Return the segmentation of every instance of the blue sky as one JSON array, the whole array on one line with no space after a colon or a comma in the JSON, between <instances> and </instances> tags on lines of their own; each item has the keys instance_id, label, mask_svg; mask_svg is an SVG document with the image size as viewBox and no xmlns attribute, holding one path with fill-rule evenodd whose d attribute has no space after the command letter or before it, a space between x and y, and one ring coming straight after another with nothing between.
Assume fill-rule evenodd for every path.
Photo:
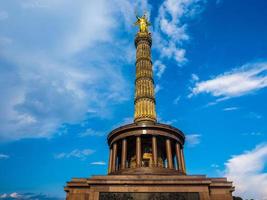
<instances>
[{"instance_id":1,"label":"blue sky","mask_svg":"<svg viewBox=\"0 0 267 200\"><path fill-rule=\"evenodd\" d=\"M134 11L148 11L152 25L153 43L152 55L153 59L157 104L157 111L159 122L170 124L184 131L187 138L185 150L187 170L189 174L206 174L211 177L225 176L234 181L236 188L235 194L248 198L262 199L267 198L267 173L266 169L267 155L267 109L266 104L267 88L267 3L263 0L250 1L210 0L170 0L160 1L102 0L78 1L52 0L0 1L0 121L0 199L35 198L41 193L40 198L64 197L63 185L73 177L88 177L94 174L107 174L108 149L106 137L110 130L118 126L132 121L135 65L134 35L138 29L132 25L135 20Z\"/></svg>"}]
</instances>

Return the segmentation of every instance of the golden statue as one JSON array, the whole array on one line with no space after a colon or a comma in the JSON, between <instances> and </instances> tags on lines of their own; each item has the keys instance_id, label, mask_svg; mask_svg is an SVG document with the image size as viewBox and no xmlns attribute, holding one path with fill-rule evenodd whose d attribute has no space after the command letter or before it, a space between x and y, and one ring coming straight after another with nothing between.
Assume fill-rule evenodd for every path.
<instances>
[{"instance_id":1,"label":"golden statue","mask_svg":"<svg viewBox=\"0 0 267 200\"><path fill-rule=\"evenodd\" d=\"M146 14L145 13L142 17L138 17L136 14L137 21L133 24L135 25L139 25L140 32L144 33L148 33L149 32L148 27L149 26L152 24L149 22Z\"/></svg>"}]
</instances>

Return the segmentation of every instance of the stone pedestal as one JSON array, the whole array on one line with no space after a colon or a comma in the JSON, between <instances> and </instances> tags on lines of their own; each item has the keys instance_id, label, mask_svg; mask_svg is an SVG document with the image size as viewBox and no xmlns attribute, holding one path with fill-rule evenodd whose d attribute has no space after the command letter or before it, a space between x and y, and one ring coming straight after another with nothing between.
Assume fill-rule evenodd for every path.
<instances>
[{"instance_id":1,"label":"stone pedestal","mask_svg":"<svg viewBox=\"0 0 267 200\"><path fill-rule=\"evenodd\" d=\"M67 193L67 200L126 200L163 200L167 199L176 200L232 200L232 193L234 189L231 182L229 182L224 178L208 178L205 176L199 175L195 176L175 175L109 175L107 176L94 176L91 178L75 178L68 182L65 190Z\"/></svg>"}]
</instances>

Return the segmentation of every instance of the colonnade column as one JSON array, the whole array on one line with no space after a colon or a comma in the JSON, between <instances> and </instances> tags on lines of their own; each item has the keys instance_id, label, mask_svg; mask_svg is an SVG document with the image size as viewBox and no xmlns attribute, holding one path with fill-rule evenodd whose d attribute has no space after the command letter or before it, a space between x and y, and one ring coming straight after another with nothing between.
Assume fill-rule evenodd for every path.
<instances>
[{"instance_id":1,"label":"colonnade column","mask_svg":"<svg viewBox=\"0 0 267 200\"><path fill-rule=\"evenodd\" d=\"M178 171L183 171L182 165L181 154L180 155L181 149L180 144L177 142L175 145L176 154L177 168Z\"/></svg>"},{"instance_id":2,"label":"colonnade column","mask_svg":"<svg viewBox=\"0 0 267 200\"><path fill-rule=\"evenodd\" d=\"M181 148L181 152L180 150L181 154L182 168L183 173L186 173L185 163L184 159L184 155L183 148Z\"/></svg>"},{"instance_id":3,"label":"colonnade column","mask_svg":"<svg viewBox=\"0 0 267 200\"><path fill-rule=\"evenodd\" d=\"M117 153L117 143L114 143L113 145L113 149L112 164L112 170L110 171L115 172L116 171L116 167Z\"/></svg>"},{"instance_id":4,"label":"colonnade column","mask_svg":"<svg viewBox=\"0 0 267 200\"><path fill-rule=\"evenodd\" d=\"M152 148L153 160L153 164L156 168L158 166L158 162L157 149L157 140L156 136L152 136Z\"/></svg>"},{"instance_id":5,"label":"colonnade column","mask_svg":"<svg viewBox=\"0 0 267 200\"><path fill-rule=\"evenodd\" d=\"M121 169L125 169L126 168L126 164L127 152L127 140L124 138L122 141L122 149L121 156L122 154L121 163Z\"/></svg>"},{"instance_id":6,"label":"colonnade column","mask_svg":"<svg viewBox=\"0 0 267 200\"><path fill-rule=\"evenodd\" d=\"M138 136L136 138L136 164L137 166L135 167L141 167L141 138L142 137Z\"/></svg>"},{"instance_id":7,"label":"colonnade column","mask_svg":"<svg viewBox=\"0 0 267 200\"><path fill-rule=\"evenodd\" d=\"M113 152L112 154L113 151L111 147L110 149L109 156L109 160L108 173L109 175L112 171L112 162Z\"/></svg>"},{"instance_id":8,"label":"colonnade column","mask_svg":"<svg viewBox=\"0 0 267 200\"><path fill-rule=\"evenodd\" d=\"M168 167L169 169L173 169L173 163L172 154L171 147L171 143L170 139L167 138L166 141L166 145L167 159Z\"/></svg>"}]
</instances>

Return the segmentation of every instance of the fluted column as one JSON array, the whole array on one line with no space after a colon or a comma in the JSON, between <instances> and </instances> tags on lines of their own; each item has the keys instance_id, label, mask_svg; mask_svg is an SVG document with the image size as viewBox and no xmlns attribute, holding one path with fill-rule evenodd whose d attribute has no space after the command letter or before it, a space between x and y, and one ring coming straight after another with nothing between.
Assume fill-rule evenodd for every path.
<instances>
[{"instance_id":1,"label":"fluted column","mask_svg":"<svg viewBox=\"0 0 267 200\"><path fill-rule=\"evenodd\" d=\"M117 165L116 167L117 161L116 163L117 157L117 143L114 143L113 146L113 150L112 165L112 172L115 172L116 170L116 169Z\"/></svg>"},{"instance_id":2,"label":"fluted column","mask_svg":"<svg viewBox=\"0 0 267 200\"><path fill-rule=\"evenodd\" d=\"M158 166L158 162L157 149L157 140L156 136L152 136L152 148L153 160L153 164L156 168Z\"/></svg>"},{"instance_id":3,"label":"fluted column","mask_svg":"<svg viewBox=\"0 0 267 200\"><path fill-rule=\"evenodd\" d=\"M180 150L181 154L182 168L183 173L186 173L186 169L185 164L184 155L183 148L181 148L181 152Z\"/></svg>"},{"instance_id":4,"label":"fluted column","mask_svg":"<svg viewBox=\"0 0 267 200\"><path fill-rule=\"evenodd\" d=\"M142 137L138 136L136 138L136 164L137 166L135 167L141 167L141 138Z\"/></svg>"},{"instance_id":5,"label":"fluted column","mask_svg":"<svg viewBox=\"0 0 267 200\"><path fill-rule=\"evenodd\" d=\"M150 32L138 32L135 39L136 51L136 69L135 92L135 106L134 121L136 122L145 121L149 121L156 122L155 100L154 93L154 85L152 65L151 56L151 47L152 41Z\"/></svg>"},{"instance_id":6,"label":"fluted column","mask_svg":"<svg viewBox=\"0 0 267 200\"><path fill-rule=\"evenodd\" d=\"M172 154L171 147L171 143L170 139L166 139L166 145L167 159L168 167L169 169L173 169L173 163Z\"/></svg>"},{"instance_id":7,"label":"fluted column","mask_svg":"<svg viewBox=\"0 0 267 200\"><path fill-rule=\"evenodd\" d=\"M181 156L180 152L181 152L180 144L177 142L175 145L176 154L177 168L178 171L182 171L182 165Z\"/></svg>"},{"instance_id":8,"label":"fluted column","mask_svg":"<svg viewBox=\"0 0 267 200\"><path fill-rule=\"evenodd\" d=\"M108 173L109 175L112 171L112 160L113 155L112 151L113 153L112 148L110 148L109 156L109 160Z\"/></svg>"},{"instance_id":9,"label":"fluted column","mask_svg":"<svg viewBox=\"0 0 267 200\"><path fill-rule=\"evenodd\" d=\"M122 154L121 165L121 169L125 169L126 165L127 151L127 141L125 137L122 141L122 149L121 156Z\"/></svg>"}]
</instances>

